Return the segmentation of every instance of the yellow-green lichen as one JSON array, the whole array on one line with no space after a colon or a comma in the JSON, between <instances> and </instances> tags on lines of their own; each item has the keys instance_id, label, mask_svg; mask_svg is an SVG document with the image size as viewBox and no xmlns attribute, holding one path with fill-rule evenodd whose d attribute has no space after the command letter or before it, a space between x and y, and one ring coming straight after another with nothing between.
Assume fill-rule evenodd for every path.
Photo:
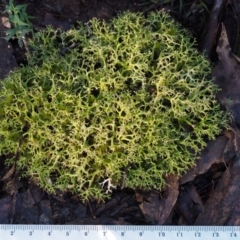
<instances>
[{"instance_id":1,"label":"yellow-green lichen","mask_svg":"<svg viewBox=\"0 0 240 240\"><path fill-rule=\"evenodd\" d=\"M216 88L210 77L210 66L207 60L195 50L191 36L177 24L164 12L152 13L146 19L140 14L126 12L118 16L109 23L101 22L96 19L91 20L87 25L80 24L77 28L66 32L57 32L51 28L35 34L31 43L32 54L28 58L29 65L15 71L1 83L0 98L0 154L10 155L9 162L13 160L18 151L17 167L30 176L43 188L50 192L54 192L58 189L76 193L85 200L89 198L104 198L107 194L101 189L109 184L121 186L123 178L126 187L147 189L152 188L161 189L165 183L164 177L171 173L180 174L193 165L197 155L204 146L207 139L213 139L226 124L226 118L215 99Z\"/></svg>"}]
</instances>

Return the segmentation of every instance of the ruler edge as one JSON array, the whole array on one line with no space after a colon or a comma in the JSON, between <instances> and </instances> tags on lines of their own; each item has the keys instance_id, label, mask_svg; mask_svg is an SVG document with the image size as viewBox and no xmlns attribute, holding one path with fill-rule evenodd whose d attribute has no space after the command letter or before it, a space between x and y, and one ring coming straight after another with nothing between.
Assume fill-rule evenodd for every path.
<instances>
[{"instance_id":1,"label":"ruler edge","mask_svg":"<svg viewBox=\"0 0 240 240\"><path fill-rule=\"evenodd\" d=\"M181 232L179 231L190 232L194 231L197 232L203 231L207 232L211 231L216 232L216 231L225 232L240 232L240 226L220 226L198 225L190 226L168 225L91 225L77 225L71 224L67 225L57 224L56 225L52 224L47 225L43 224L0 224L0 231L9 230L19 231L20 230L38 230L42 231L47 230L53 231L76 230L81 231L79 230L90 231L104 231L108 230L115 231L161 231Z\"/></svg>"}]
</instances>

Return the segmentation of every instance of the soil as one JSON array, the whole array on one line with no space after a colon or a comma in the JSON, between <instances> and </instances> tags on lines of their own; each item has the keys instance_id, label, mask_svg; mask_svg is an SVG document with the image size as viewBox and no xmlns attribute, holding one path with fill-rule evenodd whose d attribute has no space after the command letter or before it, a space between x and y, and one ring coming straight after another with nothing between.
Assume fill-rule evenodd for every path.
<instances>
[{"instance_id":1,"label":"soil","mask_svg":"<svg viewBox=\"0 0 240 240\"><path fill-rule=\"evenodd\" d=\"M70 193L49 194L40 189L30 178L20 179L19 175L14 166L6 166L3 156L0 161L0 224L86 224L151 225L155 224L180 225L240 225L240 191L238 186L240 178L240 157L239 152L240 140L239 135L240 111L238 83L240 61L236 56L239 51L239 31L240 5L237 0L192 0L180 1L174 0L77 0L15 0L14 5L27 4L27 13L35 18L31 20L34 26L34 31L38 31L49 25L67 31L78 21L86 23L93 17L109 21L120 12L127 11L138 11L146 13L164 8L168 10L172 16L191 32L198 43L198 47L212 63L213 69L212 73L222 90L217 97L225 109L231 112L231 124L227 130L223 130L222 134L215 139L209 142L207 147L202 151L195 167L191 169L180 179L176 176L169 176L167 180L168 186L161 192L155 190L147 191L140 189L134 189L115 190L107 202L91 201L84 203L76 196ZM22 63L26 64L24 49L20 48L16 40L12 40L8 42L0 37L0 78L4 79L8 73L18 67ZM2 0L0 7L1 22L0 27L1 37L5 36L6 25L2 24L7 14L3 13L6 0ZM231 103L227 101L230 97Z\"/></svg>"}]
</instances>

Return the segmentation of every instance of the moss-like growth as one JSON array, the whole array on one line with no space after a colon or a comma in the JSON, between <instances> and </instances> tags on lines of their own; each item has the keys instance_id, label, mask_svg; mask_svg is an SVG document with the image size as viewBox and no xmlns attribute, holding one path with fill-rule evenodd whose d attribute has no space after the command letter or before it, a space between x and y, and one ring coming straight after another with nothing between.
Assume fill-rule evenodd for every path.
<instances>
[{"instance_id":1,"label":"moss-like growth","mask_svg":"<svg viewBox=\"0 0 240 240\"><path fill-rule=\"evenodd\" d=\"M30 45L34 52L28 59L29 65L13 72L1 85L0 96L0 154L13 154L9 161L13 161L18 153L17 166L39 183L47 191L68 190L78 194L85 200L91 197L102 198L106 196L104 188L109 184L121 186L123 181L125 186L133 188L152 188L161 189L164 184L164 177L171 173L180 174L194 164L197 154L205 145L205 140L214 138L226 124L226 119L215 99L217 88L210 78L210 66L207 60L196 51L189 33L182 29L165 12L153 13L146 18L141 15L128 12L119 16L108 24L94 19L87 25L82 25L65 33L48 29L35 35Z\"/></svg>"}]
</instances>

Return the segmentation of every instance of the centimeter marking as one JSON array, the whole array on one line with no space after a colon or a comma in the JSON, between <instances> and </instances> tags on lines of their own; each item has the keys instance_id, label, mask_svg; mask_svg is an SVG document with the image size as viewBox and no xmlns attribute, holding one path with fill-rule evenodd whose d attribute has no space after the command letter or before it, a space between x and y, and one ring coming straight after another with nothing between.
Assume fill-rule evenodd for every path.
<instances>
[{"instance_id":1,"label":"centimeter marking","mask_svg":"<svg viewBox=\"0 0 240 240\"><path fill-rule=\"evenodd\" d=\"M99 240L97 239L106 240L133 240L137 239L144 240L153 240L157 239L164 240L192 240L196 239L213 240L211 239L218 240L240 239L240 226L167 226L150 226L116 225L21 225L0 225L0 240L25 240L30 239L39 240L43 240L47 239L52 240Z\"/></svg>"}]
</instances>

